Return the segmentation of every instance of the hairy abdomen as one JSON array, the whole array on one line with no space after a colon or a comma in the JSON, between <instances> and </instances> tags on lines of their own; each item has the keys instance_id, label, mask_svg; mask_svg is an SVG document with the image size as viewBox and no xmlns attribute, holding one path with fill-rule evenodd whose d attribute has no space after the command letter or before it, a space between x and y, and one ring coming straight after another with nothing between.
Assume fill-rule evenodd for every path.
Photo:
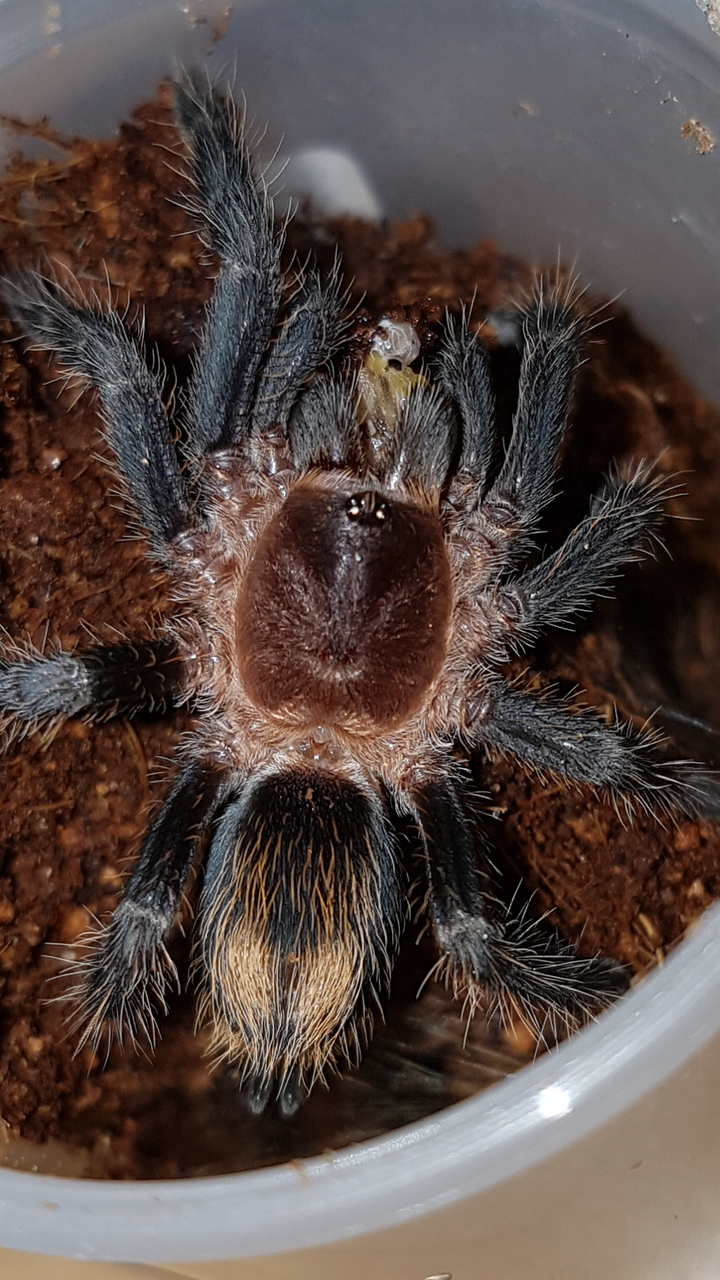
<instances>
[{"instance_id":1,"label":"hairy abdomen","mask_svg":"<svg viewBox=\"0 0 720 1280\"><path fill-rule=\"evenodd\" d=\"M338 1053L349 1054L363 1018L364 1001L386 983L405 914L401 873L379 795L367 784L316 770L276 772L247 785L228 806L218 824L199 909L199 934L206 978L204 1002L212 1022L216 1050L265 1087L273 1080L286 1081L294 1070L310 1083Z\"/></svg>"}]
</instances>

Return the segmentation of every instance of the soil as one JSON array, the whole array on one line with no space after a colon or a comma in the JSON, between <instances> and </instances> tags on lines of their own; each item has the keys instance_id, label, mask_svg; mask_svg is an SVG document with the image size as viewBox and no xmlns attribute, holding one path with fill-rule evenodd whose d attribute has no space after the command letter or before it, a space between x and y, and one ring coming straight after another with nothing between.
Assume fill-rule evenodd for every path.
<instances>
[{"instance_id":1,"label":"soil","mask_svg":"<svg viewBox=\"0 0 720 1280\"><path fill-rule=\"evenodd\" d=\"M112 1050L106 1063L86 1049L74 1057L76 1039L68 1029L58 949L67 955L93 918L110 913L148 820L168 785L173 749L187 717L88 724L75 721L11 745L0 772L0 1102L5 1162L110 1178L157 1178L228 1172L308 1156L408 1123L487 1086L532 1058L538 1047L523 1024L502 1029L477 1016L470 1027L442 985L419 986L436 958L420 923L408 929L387 1010L361 1065L319 1090L291 1121L246 1113L233 1074L209 1068L203 1033L195 1034L192 992L175 998L155 1055ZM552 632L533 656L531 679L584 689L583 701L642 723L653 711L678 751L720 765L720 416L680 377L670 357L643 337L623 310L608 306L597 316L562 462L563 491L547 513L547 542L554 545L584 512L612 458L657 457L660 471L682 474L686 493L672 500L664 535L670 553L631 570L574 634ZM114 485L91 396L55 378L49 361L14 341L0 345L0 621L12 638L65 647L145 633L168 605L166 581L152 569ZM107 143L59 137L43 124L26 131L47 140L45 160L13 156L0 189L2 274L20 265L49 265L132 315L144 308L148 341L184 380L214 270L177 198L177 145L164 89ZM720 891L720 830L698 821L664 825L643 816L630 823L590 795L531 778L510 761L476 760L478 783L490 797L487 822L511 889L519 876L566 935L586 953L601 951L628 964L638 977L663 959ZM485 241L463 254L439 248L426 218L380 227L346 219L328 224L303 209L291 225L287 252L330 264L338 245L356 304L356 343L383 313L415 323L429 357L446 307L473 302L477 318L502 309L531 279L531 270ZM493 352L503 422L509 423L519 355L481 326ZM174 948L185 973L188 940L179 935Z\"/></svg>"}]
</instances>

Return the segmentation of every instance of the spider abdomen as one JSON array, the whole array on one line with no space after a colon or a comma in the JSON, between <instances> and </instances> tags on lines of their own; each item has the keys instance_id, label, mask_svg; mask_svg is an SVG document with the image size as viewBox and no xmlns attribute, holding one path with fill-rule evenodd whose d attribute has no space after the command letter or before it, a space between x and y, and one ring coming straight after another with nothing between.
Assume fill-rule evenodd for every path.
<instances>
[{"instance_id":1,"label":"spider abdomen","mask_svg":"<svg viewBox=\"0 0 720 1280\"><path fill-rule=\"evenodd\" d=\"M309 1081L321 1072L338 1044L351 1053L356 1019L362 1020L365 997L386 983L404 916L401 870L379 798L367 782L318 770L275 771L247 785L227 808L218 825L218 841L208 864L205 888L199 910L201 943L207 977L204 1002L212 1017L215 1046L221 1054L244 1063L261 1089L276 1079L285 1083L297 1066Z\"/></svg>"},{"instance_id":2,"label":"spider abdomen","mask_svg":"<svg viewBox=\"0 0 720 1280\"><path fill-rule=\"evenodd\" d=\"M433 511L372 489L330 490L303 484L296 486L262 534L243 583L238 618L238 647L241 677L252 700L266 711L307 714L309 723L341 724L350 720L386 727L398 725L419 709L445 658L451 603L450 571L440 521Z\"/></svg>"}]
</instances>

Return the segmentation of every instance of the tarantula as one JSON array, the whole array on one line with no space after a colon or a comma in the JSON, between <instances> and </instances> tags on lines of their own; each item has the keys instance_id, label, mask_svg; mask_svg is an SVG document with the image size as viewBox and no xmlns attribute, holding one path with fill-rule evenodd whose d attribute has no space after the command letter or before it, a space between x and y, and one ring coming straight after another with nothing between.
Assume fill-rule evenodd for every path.
<instances>
[{"instance_id":1,"label":"tarantula","mask_svg":"<svg viewBox=\"0 0 720 1280\"><path fill-rule=\"evenodd\" d=\"M644 466L609 478L587 516L553 555L522 569L551 489L587 324L570 296L540 286L520 315L523 346L517 406L506 456L498 458L488 357L467 322L448 319L433 378L417 376L384 422L358 415L358 385L329 362L342 340L344 299L339 279L307 268L289 293L281 268L282 229L277 229L264 179L255 172L238 109L199 74L188 74L175 87L176 109L206 240L221 262L176 431L168 422L159 376L149 370L139 341L110 308L83 304L52 280L28 271L5 285L5 300L22 331L98 392L108 441L153 553L173 580L178 612L151 639L53 654L6 646L0 661L0 712L8 732L70 716L96 718L192 702L198 719L180 746L177 778L149 830L117 911L93 937L78 980L86 1038L153 1027L177 974L167 947L200 842L207 838L207 861L197 909L195 967L216 1050L238 1066L257 1112L274 1092L287 1115L336 1059L358 1053L368 1003L388 980L407 912L407 894L390 814L404 815L417 825L427 874L427 908L446 977L472 1004L486 991L523 1009L580 1020L625 988L625 970L609 958L585 958L546 925L503 907L493 894L487 856L469 814L465 770L457 746L510 753L530 768L650 809L719 814L718 793L712 778L692 763L654 760L650 740L551 695L537 697L502 679L498 664L531 643L543 626L565 623L651 542L668 488Z\"/></svg>"}]
</instances>

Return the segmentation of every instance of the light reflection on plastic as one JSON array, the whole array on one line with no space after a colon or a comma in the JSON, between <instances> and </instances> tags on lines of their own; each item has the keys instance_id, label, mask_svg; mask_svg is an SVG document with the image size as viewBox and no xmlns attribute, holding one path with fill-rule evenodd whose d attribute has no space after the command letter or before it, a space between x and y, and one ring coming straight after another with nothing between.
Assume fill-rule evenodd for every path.
<instances>
[{"instance_id":1,"label":"light reflection on plastic","mask_svg":"<svg viewBox=\"0 0 720 1280\"><path fill-rule=\"evenodd\" d=\"M554 1118L562 1116L572 1111L572 1101L569 1091L557 1085L552 1085L539 1092L538 1099L538 1109L543 1118Z\"/></svg>"}]
</instances>

